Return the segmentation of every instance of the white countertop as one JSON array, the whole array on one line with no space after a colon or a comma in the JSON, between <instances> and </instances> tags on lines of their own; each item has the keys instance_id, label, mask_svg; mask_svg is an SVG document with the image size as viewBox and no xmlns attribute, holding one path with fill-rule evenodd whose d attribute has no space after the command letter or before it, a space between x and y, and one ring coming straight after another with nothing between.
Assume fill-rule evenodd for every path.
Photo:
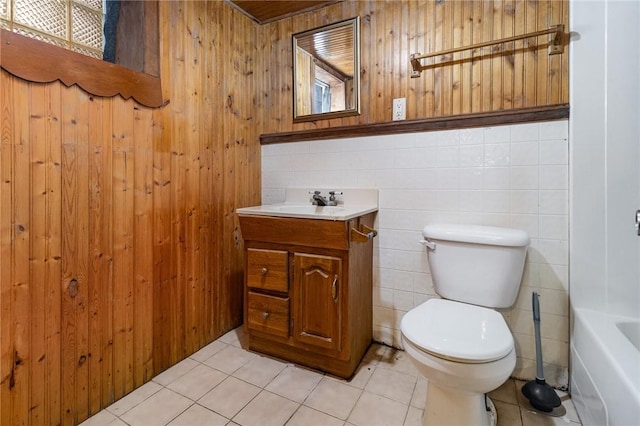
<instances>
[{"instance_id":1,"label":"white countertop","mask_svg":"<svg viewBox=\"0 0 640 426\"><path fill-rule=\"evenodd\" d=\"M281 203L240 208L235 211L240 215L255 215L299 218L344 221L366 214L378 211L378 189L350 189L334 189L338 192L342 192L341 196L336 194L337 206L317 206L312 204L312 194L314 190L320 190L322 195L328 198L329 189L321 188L287 188L285 201Z\"/></svg>"}]
</instances>

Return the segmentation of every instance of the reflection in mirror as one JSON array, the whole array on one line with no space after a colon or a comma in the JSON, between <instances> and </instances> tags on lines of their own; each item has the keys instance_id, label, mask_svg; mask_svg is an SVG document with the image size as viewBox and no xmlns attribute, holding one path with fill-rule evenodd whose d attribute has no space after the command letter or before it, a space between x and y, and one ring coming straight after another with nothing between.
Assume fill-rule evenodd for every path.
<instances>
[{"instance_id":1,"label":"reflection in mirror","mask_svg":"<svg viewBox=\"0 0 640 426\"><path fill-rule=\"evenodd\" d=\"M356 115L360 114L360 85L359 42L360 24L359 17L293 35L294 95L294 122L309 121Z\"/></svg>"}]
</instances>

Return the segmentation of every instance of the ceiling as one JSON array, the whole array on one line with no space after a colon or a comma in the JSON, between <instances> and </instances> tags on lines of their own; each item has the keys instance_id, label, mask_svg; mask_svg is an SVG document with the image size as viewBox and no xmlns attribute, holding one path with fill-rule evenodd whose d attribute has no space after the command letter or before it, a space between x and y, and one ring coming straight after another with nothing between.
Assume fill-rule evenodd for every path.
<instances>
[{"instance_id":1,"label":"ceiling","mask_svg":"<svg viewBox=\"0 0 640 426\"><path fill-rule=\"evenodd\" d=\"M262 0L230 0L230 2L247 15L257 22L263 24L275 21L298 14L306 12L332 4L343 0L299 0L295 1L279 0L274 1Z\"/></svg>"}]
</instances>

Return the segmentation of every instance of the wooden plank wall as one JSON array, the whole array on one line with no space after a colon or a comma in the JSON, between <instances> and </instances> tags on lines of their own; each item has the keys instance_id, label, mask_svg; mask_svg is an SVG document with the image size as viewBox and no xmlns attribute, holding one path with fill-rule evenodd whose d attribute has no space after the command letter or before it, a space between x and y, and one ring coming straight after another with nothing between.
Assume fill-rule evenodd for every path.
<instances>
[{"instance_id":1,"label":"wooden plank wall","mask_svg":"<svg viewBox=\"0 0 640 426\"><path fill-rule=\"evenodd\" d=\"M435 0L423 1L404 0L382 1L371 0L353 1L347 0L322 9L281 20L260 27L262 34L258 39L265 54L264 94L265 104L264 133L386 122L391 121L392 98L406 97L407 119L442 117L453 115L568 103L568 47L562 55L548 56L546 52L547 36L455 55L455 61L423 71L422 76L415 79L410 78L409 54L425 53L502 38L548 28L554 24L563 23L568 29L568 0L510 0L488 1ZM292 124L292 67L291 34L349 18L361 16L361 40L362 112L361 116Z\"/></svg>"},{"instance_id":2,"label":"wooden plank wall","mask_svg":"<svg viewBox=\"0 0 640 426\"><path fill-rule=\"evenodd\" d=\"M78 423L242 322L242 247L234 208L260 202L259 126L258 79L255 23L222 2L160 2L161 38L161 71L164 95L171 103L155 111L122 99L93 97L76 87L68 88L59 83L32 84L0 71L0 425L70 425Z\"/></svg>"}]
</instances>

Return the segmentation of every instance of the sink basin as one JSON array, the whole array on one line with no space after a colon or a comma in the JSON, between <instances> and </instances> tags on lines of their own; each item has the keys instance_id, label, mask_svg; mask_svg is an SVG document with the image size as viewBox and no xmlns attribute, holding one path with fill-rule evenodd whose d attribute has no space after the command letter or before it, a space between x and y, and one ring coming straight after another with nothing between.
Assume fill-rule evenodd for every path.
<instances>
[{"instance_id":1,"label":"sink basin","mask_svg":"<svg viewBox=\"0 0 640 426\"><path fill-rule=\"evenodd\" d=\"M325 215L334 215L339 214L345 211L345 207L331 206L302 205L284 205L276 207L276 209L281 212L292 213L308 214Z\"/></svg>"},{"instance_id":2,"label":"sink basin","mask_svg":"<svg viewBox=\"0 0 640 426\"><path fill-rule=\"evenodd\" d=\"M339 221L344 221L373 212L378 211L378 193L376 189L344 189L339 193L337 206L319 206L311 204L311 197L312 191L308 188L287 188L284 202L273 204L266 204L257 206L240 208L236 209L237 215L251 215L315 219ZM321 188L323 194L328 194L330 190Z\"/></svg>"},{"instance_id":3,"label":"sink basin","mask_svg":"<svg viewBox=\"0 0 640 426\"><path fill-rule=\"evenodd\" d=\"M296 204L280 203L278 204L264 205L237 209L238 215L252 215L317 219L343 221L369 213L377 211L377 205L329 206L304 205Z\"/></svg>"}]
</instances>

